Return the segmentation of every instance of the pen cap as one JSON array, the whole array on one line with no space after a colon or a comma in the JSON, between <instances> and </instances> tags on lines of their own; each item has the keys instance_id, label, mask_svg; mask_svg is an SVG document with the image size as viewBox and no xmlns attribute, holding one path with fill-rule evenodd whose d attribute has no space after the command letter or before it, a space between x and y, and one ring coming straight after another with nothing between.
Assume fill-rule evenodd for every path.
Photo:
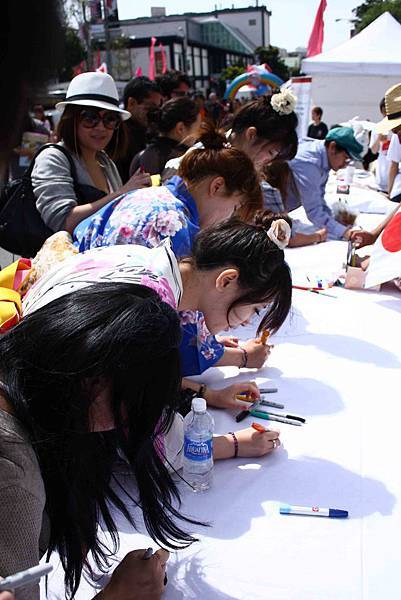
<instances>
[{"instance_id":1,"label":"pen cap","mask_svg":"<svg viewBox=\"0 0 401 600\"><path fill-rule=\"evenodd\" d=\"M193 411L198 413L202 413L206 412L207 404L205 399L203 398L194 398L192 401L192 409Z\"/></svg>"}]
</instances>

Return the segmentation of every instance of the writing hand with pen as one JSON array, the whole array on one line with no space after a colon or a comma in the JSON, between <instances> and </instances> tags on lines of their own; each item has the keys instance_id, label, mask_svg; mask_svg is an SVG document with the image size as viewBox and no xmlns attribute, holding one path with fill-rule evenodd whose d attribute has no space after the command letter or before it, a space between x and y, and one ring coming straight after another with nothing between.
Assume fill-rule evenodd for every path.
<instances>
[{"instance_id":1,"label":"writing hand with pen","mask_svg":"<svg viewBox=\"0 0 401 600\"><path fill-rule=\"evenodd\" d=\"M246 368L262 368L264 364L268 358L274 346L266 343L267 339L263 341L263 333L262 337L249 340L240 346L246 351L247 355L247 361Z\"/></svg>"},{"instance_id":2,"label":"writing hand with pen","mask_svg":"<svg viewBox=\"0 0 401 600\"><path fill-rule=\"evenodd\" d=\"M216 408L240 410L249 406L249 402L253 402L260 398L260 393L256 384L252 382L241 382L222 389L217 390L207 387L204 393L204 397L207 402L208 406L212 406ZM245 401L237 397L241 394L248 399Z\"/></svg>"},{"instance_id":3,"label":"writing hand with pen","mask_svg":"<svg viewBox=\"0 0 401 600\"><path fill-rule=\"evenodd\" d=\"M101 593L96 596L94 600L159 600L165 590L166 578L166 565L170 553L163 549L160 549L149 556L147 549L140 549L128 553L115 570L109 582Z\"/></svg>"}]
</instances>

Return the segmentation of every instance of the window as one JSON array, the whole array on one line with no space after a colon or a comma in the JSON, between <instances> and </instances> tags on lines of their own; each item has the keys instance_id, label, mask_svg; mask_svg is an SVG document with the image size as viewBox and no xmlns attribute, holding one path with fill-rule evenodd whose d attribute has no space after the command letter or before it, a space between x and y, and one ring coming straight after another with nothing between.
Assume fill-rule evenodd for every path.
<instances>
[{"instance_id":1,"label":"window","mask_svg":"<svg viewBox=\"0 0 401 600\"><path fill-rule=\"evenodd\" d=\"M255 26L256 24L256 19L249 19L248 21L248 25L251 26Z\"/></svg>"}]
</instances>

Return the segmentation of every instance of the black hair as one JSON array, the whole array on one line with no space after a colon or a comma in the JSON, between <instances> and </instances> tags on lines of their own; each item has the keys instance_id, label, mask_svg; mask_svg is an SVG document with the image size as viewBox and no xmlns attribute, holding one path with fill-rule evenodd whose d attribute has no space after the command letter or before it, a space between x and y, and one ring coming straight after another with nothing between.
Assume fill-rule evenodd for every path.
<instances>
[{"instance_id":1,"label":"black hair","mask_svg":"<svg viewBox=\"0 0 401 600\"><path fill-rule=\"evenodd\" d=\"M160 88L162 94L165 98L170 99L173 93L179 86L182 83L186 84L190 89L191 85L191 81L189 77L185 74L179 71L171 70L156 78L156 81Z\"/></svg>"},{"instance_id":2,"label":"black hair","mask_svg":"<svg viewBox=\"0 0 401 600\"><path fill-rule=\"evenodd\" d=\"M57 125L57 135L59 139L63 141L70 152L75 153L79 156L81 155L81 149L76 131L77 123L79 116L84 109L90 109L95 112L101 112L102 109L95 107L87 107L80 105L71 105L66 106ZM121 118L121 125L114 131L109 143L104 150L114 161L124 156L127 148L127 136L126 125Z\"/></svg>"},{"instance_id":3,"label":"black hair","mask_svg":"<svg viewBox=\"0 0 401 600\"><path fill-rule=\"evenodd\" d=\"M298 145L298 139L296 131L298 120L296 113L292 112L289 114L280 114L271 106L271 96L264 96L242 106L234 116L232 123L232 131L237 135L242 133L247 129L251 127L255 127L257 132L257 138L256 143L261 143L261 141L277 142L282 144L282 149L278 158L285 160L289 160L295 157Z\"/></svg>"},{"instance_id":4,"label":"black hair","mask_svg":"<svg viewBox=\"0 0 401 600\"><path fill-rule=\"evenodd\" d=\"M289 164L287 161L275 160L262 166L262 177L274 188L278 189L281 195L285 209L287 210L286 202L289 193L292 193L298 200L300 196L296 181Z\"/></svg>"},{"instance_id":5,"label":"black hair","mask_svg":"<svg viewBox=\"0 0 401 600\"><path fill-rule=\"evenodd\" d=\"M380 102L379 106L380 110L381 111L385 110L385 97L383 97Z\"/></svg>"},{"instance_id":6,"label":"black hair","mask_svg":"<svg viewBox=\"0 0 401 600\"><path fill-rule=\"evenodd\" d=\"M343 147L337 142L334 140L327 140L326 138L324 143L326 150L330 144L330 143L334 142L335 146L335 153L344 152L349 156L349 151Z\"/></svg>"},{"instance_id":7,"label":"black hair","mask_svg":"<svg viewBox=\"0 0 401 600\"><path fill-rule=\"evenodd\" d=\"M141 103L150 96L151 93L157 93L161 94L161 90L157 83L144 76L135 77L130 80L124 88L123 97L124 108L127 109L128 101L130 97L134 98L138 103Z\"/></svg>"},{"instance_id":8,"label":"black hair","mask_svg":"<svg viewBox=\"0 0 401 600\"><path fill-rule=\"evenodd\" d=\"M263 198L259 178L251 159L242 151L228 144L224 131L217 128L211 121L205 121L200 125L198 138L203 147L193 149L182 157L178 171L178 175L191 185L195 184L210 176L219 176L223 177L226 189L229 194L240 192L245 196L237 210L237 215L246 221L252 220L257 211L263 207Z\"/></svg>"},{"instance_id":9,"label":"black hair","mask_svg":"<svg viewBox=\"0 0 401 600\"><path fill-rule=\"evenodd\" d=\"M193 100L188 97L181 97L179 98L174 98L165 102L161 108L156 111L153 111L149 116L149 121L155 123L161 133L165 134L169 132L180 122L189 127L196 121L199 111L199 109Z\"/></svg>"},{"instance_id":10,"label":"black hair","mask_svg":"<svg viewBox=\"0 0 401 600\"><path fill-rule=\"evenodd\" d=\"M190 260L199 271L208 270L220 267L236 267L239 272L239 285L243 290L243 294L228 308L227 319L230 312L235 306L264 303L268 304L268 308L258 327L258 333L267 328L274 332L282 325L288 314L291 306L292 292L292 283L290 270L284 259L284 252L268 237L266 233L274 221L278 219L284 219L291 225L292 221L287 215L275 214L268 211L261 211L255 217L253 224L247 224L235 217L229 219L201 231L195 239Z\"/></svg>"},{"instance_id":11,"label":"black hair","mask_svg":"<svg viewBox=\"0 0 401 600\"><path fill-rule=\"evenodd\" d=\"M0 161L6 160L10 150L17 145L22 131L21 122L36 91L52 77L62 62L63 47L62 18L62 9L60 0L37 0L30 2L19 3L14 0L3 0L1 4L0 37L0 69L3 81L7 83L7 91L1 95L0 108ZM28 51L22 51L21 40Z\"/></svg>"},{"instance_id":12,"label":"black hair","mask_svg":"<svg viewBox=\"0 0 401 600\"><path fill-rule=\"evenodd\" d=\"M20 323L0 339L0 372L13 412L27 432L37 455L46 491L46 507L51 526L48 554L57 549L64 569L66 588L73 596L78 588L86 553L91 552L97 567L103 571L107 570L110 551L97 538L98 519L102 518L112 538L114 554L119 546L117 530L110 508L110 503L134 525L133 518L112 485L112 469L119 447L124 453L138 488L138 500L134 500L141 508L148 533L159 545L174 548L186 546L195 540L182 530L173 519L188 520L172 504L180 500L179 492L155 446L156 434L169 431L179 400L180 377L179 346L181 339L180 323L176 312L151 289L138 285L108 282L95 284L63 296L24 318ZM109 385L115 428L113 432L95 433L90 430L89 410L95 395L93 386L100 380Z\"/></svg>"},{"instance_id":13,"label":"black hair","mask_svg":"<svg viewBox=\"0 0 401 600\"><path fill-rule=\"evenodd\" d=\"M321 118L323 114L323 110L322 108L318 106L314 106L312 109L312 112L315 112Z\"/></svg>"}]
</instances>

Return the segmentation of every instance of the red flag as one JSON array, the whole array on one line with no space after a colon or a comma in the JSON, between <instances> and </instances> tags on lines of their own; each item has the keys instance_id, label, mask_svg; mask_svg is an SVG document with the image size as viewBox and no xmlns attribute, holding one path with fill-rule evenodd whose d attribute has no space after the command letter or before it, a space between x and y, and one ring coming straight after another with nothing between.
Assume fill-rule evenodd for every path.
<instances>
[{"instance_id":1,"label":"red flag","mask_svg":"<svg viewBox=\"0 0 401 600\"><path fill-rule=\"evenodd\" d=\"M317 11L312 31L309 40L307 50L307 57L311 57L321 53L323 44L324 36L324 21L323 17L327 4L327 0L321 0Z\"/></svg>"},{"instance_id":2,"label":"red flag","mask_svg":"<svg viewBox=\"0 0 401 600\"><path fill-rule=\"evenodd\" d=\"M155 54L154 47L156 42L156 38L152 36L151 41L150 51L149 58L149 68L148 75L149 79L154 80L155 78Z\"/></svg>"},{"instance_id":3,"label":"red flag","mask_svg":"<svg viewBox=\"0 0 401 600\"><path fill-rule=\"evenodd\" d=\"M135 77L141 77L143 74L142 68L140 67L139 66L136 70L135 75Z\"/></svg>"},{"instance_id":4,"label":"red flag","mask_svg":"<svg viewBox=\"0 0 401 600\"><path fill-rule=\"evenodd\" d=\"M365 287L369 288L401 277L401 208L399 208L376 241L371 252L370 262L366 274Z\"/></svg>"},{"instance_id":5,"label":"red flag","mask_svg":"<svg viewBox=\"0 0 401 600\"><path fill-rule=\"evenodd\" d=\"M159 48L161 53L162 63L162 74L165 74L167 71L167 62L165 49L162 43L160 41Z\"/></svg>"}]
</instances>

